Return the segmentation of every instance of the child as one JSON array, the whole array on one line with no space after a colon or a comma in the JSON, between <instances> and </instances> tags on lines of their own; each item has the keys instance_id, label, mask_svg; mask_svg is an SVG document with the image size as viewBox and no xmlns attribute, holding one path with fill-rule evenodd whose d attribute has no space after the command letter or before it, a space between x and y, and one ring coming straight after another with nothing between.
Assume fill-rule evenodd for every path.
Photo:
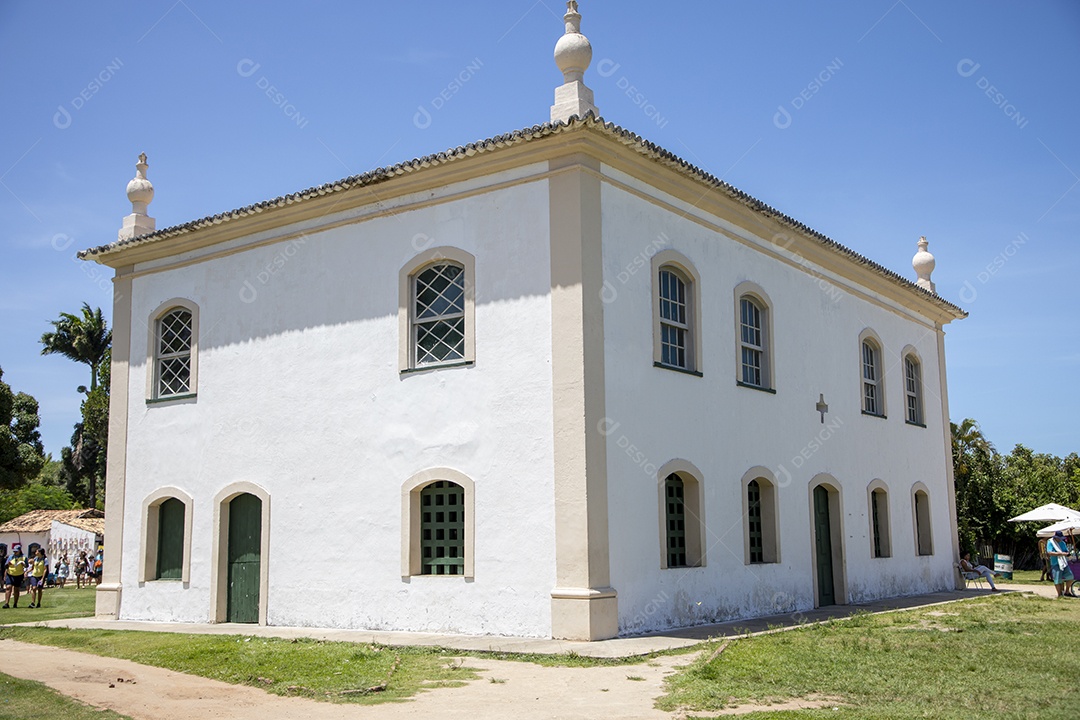
<instances>
[{"instance_id":1,"label":"child","mask_svg":"<svg viewBox=\"0 0 1080 720\"><path fill-rule=\"evenodd\" d=\"M70 567L68 563L68 559L66 555L61 557L61 558L56 570L57 585L60 589L64 588L67 579L70 572Z\"/></svg>"},{"instance_id":2,"label":"child","mask_svg":"<svg viewBox=\"0 0 1080 720\"><path fill-rule=\"evenodd\" d=\"M29 608L40 608L41 605L42 593L48 571L48 564L43 547L39 547L36 551L35 557L31 559L30 563L29 582L31 602Z\"/></svg>"}]
</instances>

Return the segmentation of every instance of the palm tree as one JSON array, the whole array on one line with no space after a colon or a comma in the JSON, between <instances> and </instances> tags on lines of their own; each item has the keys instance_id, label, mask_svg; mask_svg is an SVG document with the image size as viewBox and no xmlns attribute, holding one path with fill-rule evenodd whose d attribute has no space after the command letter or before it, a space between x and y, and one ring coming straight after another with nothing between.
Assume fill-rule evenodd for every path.
<instances>
[{"instance_id":1,"label":"palm tree","mask_svg":"<svg viewBox=\"0 0 1080 720\"><path fill-rule=\"evenodd\" d=\"M99 371L111 345L111 334L100 308L93 310L84 302L81 309L82 316L62 312L59 319L50 322L56 330L42 334L41 341L43 347L41 355L60 354L72 360L90 365L91 371L90 391L97 389Z\"/></svg>"},{"instance_id":2,"label":"palm tree","mask_svg":"<svg viewBox=\"0 0 1080 720\"><path fill-rule=\"evenodd\" d=\"M966 418L960 424L950 423L954 455L955 468L958 475L966 475L969 470L968 461L973 455L993 456L996 452L994 447L984 436L977 422L971 418Z\"/></svg>"}]
</instances>

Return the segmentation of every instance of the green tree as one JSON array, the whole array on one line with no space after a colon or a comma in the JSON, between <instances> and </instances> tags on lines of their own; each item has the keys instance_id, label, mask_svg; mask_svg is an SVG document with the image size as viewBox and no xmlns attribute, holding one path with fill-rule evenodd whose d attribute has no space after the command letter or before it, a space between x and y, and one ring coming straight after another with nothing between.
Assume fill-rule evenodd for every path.
<instances>
[{"instance_id":1,"label":"green tree","mask_svg":"<svg viewBox=\"0 0 1080 720\"><path fill-rule=\"evenodd\" d=\"M70 447L62 448L59 474L67 490L75 500L91 507L98 507L98 488L102 486L107 461L109 397L110 393L111 335L100 308L92 310L87 303L83 303L80 316L61 312L60 319L51 322L55 331L44 333L41 338L42 354L57 354L88 365L91 370L90 387L81 386L77 389L86 396L81 405L82 421L75 425Z\"/></svg>"},{"instance_id":2,"label":"green tree","mask_svg":"<svg viewBox=\"0 0 1080 720\"><path fill-rule=\"evenodd\" d=\"M45 485L35 482L13 490L0 490L0 523L6 522L27 512L38 509L70 509L75 506L74 499L63 487Z\"/></svg>"},{"instance_id":3,"label":"green tree","mask_svg":"<svg viewBox=\"0 0 1080 720\"><path fill-rule=\"evenodd\" d=\"M22 392L14 393L10 387L2 381L3 372L0 368L0 436L0 488L13 489L24 485L37 476L45 464L44 450L38 429L40 422L38 402L31 396Z\"/></svg>"},{"instance_id":4,"label":"green tree","mask_svg":"<svg viewBox=\"0 0 1080 720\"><path fill-rule=\"evenodd\" d=\"M100 308L93 310L84 302L81 309L81 317L70 313L61 313L58 320L51 321L55 331L44 333L41 338L42 355L59 354L72 360L89 365L91 372L91 391L97 388L102 366L107 357L111 344L111 334Z\"/></svg>"}]
</instances>

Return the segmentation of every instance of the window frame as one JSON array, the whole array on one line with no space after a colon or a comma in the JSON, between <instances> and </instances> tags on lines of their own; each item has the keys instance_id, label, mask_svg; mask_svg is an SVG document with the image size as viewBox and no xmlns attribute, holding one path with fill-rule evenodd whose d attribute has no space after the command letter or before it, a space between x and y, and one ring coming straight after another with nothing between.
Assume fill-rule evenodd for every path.
<instances>
[{"instance_id":1,"label":"window frame","mask_svg":"<svg viewBox=\"0 0 1080 720\"><path fill-rule=\"evenodd\" d=\"M186 586L190 581L191 548L193 519L193 501L190 495L176 487L168 486L157 489L142 501L142 515L141 560L139 566L139 583L154 582L176 582L177 578L158 578L158 555L160 539L160 507L166 501L172 499L180 501L184 507L184 524L183 551L180 581Z\"/></svg>"},{"instance_id":2,"label":"window frame","mask_svg":"<svg viewBox=\"0 0 1080 720\"><path fill-rule=\"evenodd\" d=\"M929 557L934 555L934 549L932 519L932 509L930 503L930 491L924 483L919 482L912 485L911 496L911 502L915 549L915 556L920 557ZM921 514L919 508L924 508Z\"/></svg>"},{"instance_id":3,"label":"window frame","mask_svg":"<svg viewBox=\"0 0 1080 720\"><path fill-rule=\"evenodd\" d=\"M655 254L651 260L651 299L653 322L653 363L655 367L666 369L702 377L701 288L700 276L689 259L677 251L669 249ZM663 328L666 321L661 314L661 286L660 275L661 271L669 271L682 281L685 288L685 300L686 314L684 330L686 340L684 352L686 360L684 367L663 362Z\"/></svg>"},{"instance_id":4,"label":"window frame","mask_svg":"<svg viewBox=\"0 0 1080 720\"><path fill-rule=\"evenodd\" d=\"M743 515L743 529L744 565L761 565L778 564L781 560L781 538L779 518L779 509L778 484L772 471L762 466L756 466L745 472L740 481L740 491ZM753 559L751 527L751 510L749 496L749 487L752 482L757 482L759 493L761 536L761 560Z\"/></svg>"},{"instance_id":5,"label":"window frame","mask_svg":"<svg viewBox=\"0 0 1080 720\"><path fill-rule=\"evenodd\" d=\"M925 428L924 393L924 384L922 374L922 363L917 353L909 350L902 355L902 362L904 382L905 414L905 423ZM914 369L913 377L910 371Z\"/></svg>"},{"instance_id":6,"label":"window frame","mask_svg":"<svg viewBox=\"0 0 1080 720\"><path fill-rule=\"evenodd\" d=\"M774 319L773 304L769 296L760 285L751 281L745 281L738 284L734 290L735 376L737 386L774 394L776 393L774 343ZM761 345L748 345L743 339L742 309L744 300L752 304L758 311L760 326L758 330L761 340ZM744 369L743 356L744 348L759 353L761 385L744 380Z\"/></svg>"},{"instance_id":7,"label":"window frame","mask_svg":"<svg viewBox=\"0 0 1080 720\"><path fill-rule=\"evenodd\" d=\"M869 531L869 549L871 558L878 559L886 559L892 557L892 547L891 514L888 485L880 479L876 479L867 485L867 500ZM881 496L880 507L876 500L876 496ZM875 530L879 540L875 543ZM875 518L878 522L875 528Z\"/></svg>"},{"instance_id":8,"label":"window frame","mask_svg":"<svg viewBox=\"0 0 1080 720\"><path fill-rule=\"evenodd\" d=\"M427 469L417 473L404 482L401 489L402 513L401 557L401 575L402 579L427 578L472 580L475 576L475 482L462 472L444 467ZM464 516L463 531L464 562L462 575L449 575L424 574L422 551L422 490L439 480L450 482L462 487Z\"/></svg>"},{"instance_id":9,"label":"window frame","mask_svg":"<svg viewBox=\"0 0 1080 720\"><path fill-rule=\"evenodd\" d=\"M680 458L665 463L657 472L659 545L661 569L683 569L702 568L706 566L705 524L702 473L691 463ZM684 529L686 565L670 566L668 555L667 504L667 479L674 475L683 482Z\"/></svg>"},{"instance_id":10,"label":"window frame","mask_svg":"<svg viewBox=\"0 0 1080 720\"><path fill-rule=\"evenodd\" d=\"M399 334L398 366L401 374L455 367L475 365L475 307L476 301L475 256L459 247L442 246L428 249L411 258L399 271L399 300L398 304ZM458 265L463 271L464 295L464 306L462 314L464 325L463 358L442 362L417 364L416 329L418 324L415 311L415 287L418 276L433 266L441 264Z\"/></svg>"},{"instance_id":11,"label":"window frame","mask_svg":"<svg viewBox=\"0 0 1080 720\"><path fill-rule=\"evenodd\" d=\"M884 364L885 352L883 343L877 333L867 327L859 336L859 357L860 401L861 414L883 419L887 419L887 405L886 376ZM877 413L867 409L866 389L869 382L866 377L866 349L869 346L874 354L875 368L877 376L873 384L876 390Z\"/></svg>"},{"instance_id":12,"label":"window frame","mask_svg":"<svg viewBox=\"0 0 1080 720\"><path fill-rule=\"evenodd\" d=\"M177 297L162 303L151 313L148 325L147 360L147 379L146 400L147 404L167 403L180 400L188 400L197 397L198 387L199 329L200 317L199 306L190 299ZM189 375L187 392L166 395L158 394L161 356L159 352L159 335L161 324L165 317L177 310L183 309L191 314L191 340L189 346Z\"/></svg>"}]
</instances>

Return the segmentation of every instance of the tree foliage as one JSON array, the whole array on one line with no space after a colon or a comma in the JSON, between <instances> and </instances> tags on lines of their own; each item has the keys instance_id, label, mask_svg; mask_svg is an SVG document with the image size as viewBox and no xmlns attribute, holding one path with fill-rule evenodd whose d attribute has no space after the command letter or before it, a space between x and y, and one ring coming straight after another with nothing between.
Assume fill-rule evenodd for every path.
<instances>
[{"instance_id":1,"label":"tree foliage","mask_svg":"<svg viewBox=\"0 0 1080 720\"><path fill-rule=\"evenodd\" d=\"M1051 502L1075 508L1080 502L1080 458L1073 452L1065 458L1038 453L1019 443L1008 455L1000 454L983 435L976 422L969 418L959 424L951 423L958 531L961 547L976 554L988 544L997 553L1012 555L1016 567L1038 566L1036 529L1050 523L1009 523L1010 518Z\"/></svg>"},{"instance_id":2,"label":"tree foliage","mask_svg":"<svg viewBox=\"0 0 1080 720\"><path fill-rule=\"evenodd\" d=\"M40 423L38 402L31 396L22 392L14 393L10 387L2 381L3 372L0 368L0 489L13 489L23 486L38 475L46 461L38 427Z\"/></svg>"},{"instance_id":3,"label":"tree foliage","mask_svg":"<svg viewBox=\"0 0 1080 720\"><path fill-rule=\"evenodd\" d=\"M54 327L54 331L44 333L41 338L42 355L59 354L72 360L89 365L91 372L91 391L97 388L100 372L111 347L111 332L108 328L100 308L92 310L88 303L84 302L81 309L81 317L70 313L61 313L59 319L50 322Z\"/></svg>"},{"instance_id":4,"label":"tree foliage","mask_svg":"<svg viewBox=\"0 0 1080 720\"><path fill-rule=\"evenodd\" d=\"M59 475L68 493L79 503L91 507L102 506L104 498L99 496L99 489L103 487L107 458L111 355L111 335L100 308L94 309L84 302L80 315L61 313L59 319L51 322L55 331L44 333L41 338L42 354L57 354L88 365L91 370L91 382L88 390L84 385L77 389L86 395L81 404L82 421L75 424L70 447L62 448Z\"/></svg>"}]
</instances>

